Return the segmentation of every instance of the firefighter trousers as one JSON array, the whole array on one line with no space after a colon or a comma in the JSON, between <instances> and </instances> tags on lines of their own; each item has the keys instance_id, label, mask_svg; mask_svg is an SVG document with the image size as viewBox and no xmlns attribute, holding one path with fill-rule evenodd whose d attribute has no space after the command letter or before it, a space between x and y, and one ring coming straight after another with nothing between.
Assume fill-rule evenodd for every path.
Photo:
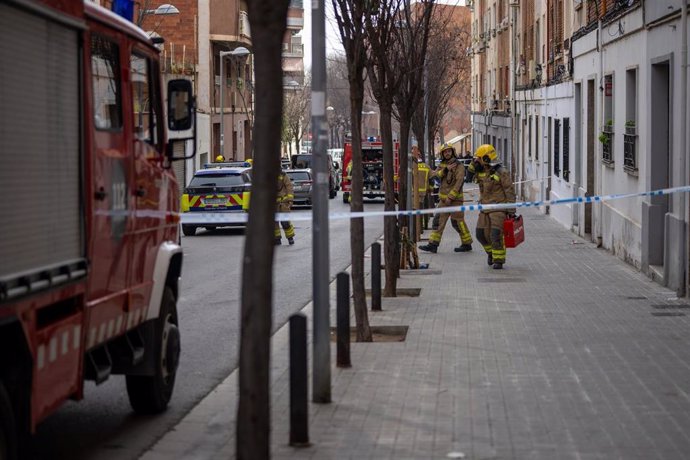
<instances>
[{"instance_id":1,"label":"firefighter trousers","mask_svg":"<svg viewBox=\"0 0 690 460\"><path fill-rule=\"evenodd\" d=\"M506 260L506 250L504 241L503 228L504 222L506 217L506 213L501 211L495 211L487 213L480 212L477 223L476 234L477 239L482 245L487 254L492 256L493 262L503 264Z\"/></svg>"},{"instance_id":2,"label":"firefighter trousers","mask_svg":"<svg viewBox=\"0 0 690 460\"><path fill-rule=\"evenodd\" d=\"M438 225L430 235L429 240L429 244L439 245L447 222L450 217L453 227L460 236L461 244L471 244L473 241L469 229L464 220L464 212L458 211L459 212L447 213L438 213L439 218ZM452 200L449 204L445 205L440 202L438 203L437 208L448 207L461 206L463 201L461 200Z\"/></svg>"},{"instance_id":3,"label":"firefighter trousers","mask_svg":"<svg viewBox=\"0 0 690 460\"><path fill-rule=\"evenodd\" d=\"M293 226L290 221L281 221L279 224L276 220L274 231L274 236L276 240L281 240L281 225L287 239L294 238L295 234L295 230ZM277 211L281 213L285 213L290 212L291 206L291 202L282 202L277 205Z\"/></svg>"}]
</instances>

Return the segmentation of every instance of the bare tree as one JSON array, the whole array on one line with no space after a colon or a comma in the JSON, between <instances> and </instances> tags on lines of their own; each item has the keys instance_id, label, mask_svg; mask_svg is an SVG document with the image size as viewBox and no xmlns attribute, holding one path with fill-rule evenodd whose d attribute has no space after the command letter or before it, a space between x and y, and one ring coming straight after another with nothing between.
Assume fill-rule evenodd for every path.
<instances>
[{"instance_id":1,"label":"bare tree","mask_svg":"<svg viewBox=\"0 0 690 460\"><path fill-rule=\"evenodd\" d=\"M350 117L352 130L351 209L354 213L363 211L363 180L361 123L364 92L364 73L367 57L367 47L365 33L365 6L369 0L332 0L333 7L347 59L347 76L349 84ZM373 341L369 325L364 284L364 225L363 218L350 219L351 231L351 245L353 296L358 341Z\"/></svg>"},{"instance_id":2,"label":"bare tree","mask_svg":"<svg viewBox=\"0 0 690 460\"><path fill-rule=\"evenodd\" d=\"M370 80L373 94L379 106L381 138L383 146L383 179L385 190L384 210L389 211L395 210L394 151L392 129L393 102L402 82L401 74L396 69L403 59L401 47L395 38L394 29L399 26L399 20L403 0L379 0L370 3L365 16L365 23L369 48L369 58L367 62L367 75ZM396 216L385 216L384 221L385 286L383 295L387 297L395 297L397 293L397 280L399 271L400 238Z\"/></svg>"},{"instance_id":3,"label":"bare tree","mask_svg":"<svg viewBox=\"0 0 690 460\"><path fill-rule=\"evenodd\" d=\"M254 154L252 198L243 258L239 379L239 400L236 429L236 453L238 459L270 459L270 337L272 317L273 293L274 217L276 212L277 180L280 167L280 139L282 108L282 41L286 28L289 0L248 0L249 19L253 37L256 75L256 111L254 128L256 133Z\"/></svg>"},{"instance_id":4,"label":"bare tree","mask_svg":"<svg viewBox=\"0 0 690 460\"><path fill-rule=\"evenodd\" d=\"M329 115L329 124L333 132L331 135L337 139L337 146L342 146L342 136L351 130L350 114L351 112L350 95L350 91L348 79L348 64L346 55L333 53L329 56L327 62L327 83L328 105L333 109Z\"/></svg>"},{"instance_id":5,"label":"bare tree","mask_svg":"<svg viewBox=\"0 0 690 460\"><path fill-rule=\"evenodd\" d=\"M394 95L395 115L400 124L400 138L398 182L399 200L400 208L408 210L407 195L407 181L409 141L409 136L413 115L419 104L423 94L422 83L431 20L435 0L422 0L412 6L406 2L399 17L400 25L392 29L395 41L400 50L401 59L397 64L397 70L402 80L398 90ZM401 226L407 226L407 218L400 218Z\"/></svg>"},{"instance_id":6,"label":"bare tree","mask_svg":"<svg viewBox=\"0 0 690 460\"><path fill-rule=\"evenodd\" d=\"M466 52L470 42L469 24L454 22L450 7L438 4L435 8L431 20L431 32L428 43L426 65L427 72L426 93L428 108L428 121L429 145L420 144L425 159L433 167L433 153L434 139L437 134L445 116L450 109L458 109L450 106L451 101L469 101L469 97L471 73L471 61ZM415 135L418 139L424 139L424 115L423 104L419 104L412 120L412 128Z\"/></svg>"},{"instance_id":7,"label":"bare tree","mask_svg":"<svg viewBox=\"0 0 690 460\"><path fill-rule=\"evenodd\" d=\"M287 138L290 146L294 143L295 145L299 146L307 127L310 114L311 93L308 80L305 80L305 84L291 88L285 92L283 112L283 121L288 132Z\"/></svg>"}]
</instances>

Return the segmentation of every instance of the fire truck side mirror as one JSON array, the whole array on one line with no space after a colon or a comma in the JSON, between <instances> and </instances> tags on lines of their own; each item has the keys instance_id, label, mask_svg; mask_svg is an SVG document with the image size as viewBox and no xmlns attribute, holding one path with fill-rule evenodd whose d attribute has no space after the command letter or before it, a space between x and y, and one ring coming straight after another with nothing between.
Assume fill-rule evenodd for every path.
<instances>
[{"instance_id":1,"label":"fire truck side mirror","mask_svg":"<svg viewBox=\"0 0 690 460\"><path fill-rule=\"evenodd\" d=\"M168 82L168 108L168 129L172 131L182 131L191 129L193 125L194 115L194 106L195 104L191 81L184 79L176 79Z\"/></svg>"}]
</instances>

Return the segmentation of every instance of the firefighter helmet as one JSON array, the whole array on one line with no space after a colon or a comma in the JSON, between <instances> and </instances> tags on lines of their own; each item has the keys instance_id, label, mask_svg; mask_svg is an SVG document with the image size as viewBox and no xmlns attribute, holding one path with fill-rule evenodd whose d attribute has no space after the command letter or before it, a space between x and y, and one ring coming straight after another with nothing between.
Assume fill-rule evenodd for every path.
<instances>
[{"instance_id":1,"label":"firefighter helmet","mask_svg":"<svg viewBox=\"0 0 690 460\"><path fill-rule=\"evenodd\" d=\"M440 147L440 151L439 152L441 156L443 156L443 152L447 150L451 150L451 153L453 157L456 157L456 153L455 149L452 144L446 143L445 143Z\"/></svg>"},{"instance_id":2,"label":"firefighter helmet","mask_svg":"<svg viewBox=\"0 0 690 460\"><path fill-rule=\"evenodd\" d=\"M484 144L479 146L475 152L475 158L480 158L483 162L488 163L494 162L497 160L498 156L495 149L492 145L488 144Z\"/></svg>"},{"instance_id":3,"label":"firefighter helmet","mask_svg":"<svg viewBox=\"0 0 690 460\"><path fill-rule=\"evenodd\" d=\"M225 162L225 157L222 155L220 154L216 156L215 161L216 162Z\"/></svg>"}]
</instances>

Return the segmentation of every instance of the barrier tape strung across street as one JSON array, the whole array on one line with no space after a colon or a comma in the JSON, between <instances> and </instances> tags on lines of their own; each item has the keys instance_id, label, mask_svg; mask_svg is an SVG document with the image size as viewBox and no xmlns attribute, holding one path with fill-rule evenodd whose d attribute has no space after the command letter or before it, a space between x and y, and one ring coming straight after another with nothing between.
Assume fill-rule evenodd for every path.
<instances>
[{"instance_id":1,"label":"barrier tape strung across street","mask_svg":"<svg viewBox=\"0 0 690 460\"><path fill-rule=\"evenodd\" d=\"M339 212L329 213L329 220L336 220L388 216L413 216L442 213L484 211L513 209L579 203L583 204L638 197L667 195L678 193L690 192L690 185L642 192L598 196L565 198L550 200L494 204L473 204L449 207L414 210L373 211L353 212ZM200 213L191 212L181 214L181 223L197 225L240 224L248 221L248 214L244 213L207 212ZM276 221L312 221L311 213L276 213Z\"/></svg>"}]
</instances>

